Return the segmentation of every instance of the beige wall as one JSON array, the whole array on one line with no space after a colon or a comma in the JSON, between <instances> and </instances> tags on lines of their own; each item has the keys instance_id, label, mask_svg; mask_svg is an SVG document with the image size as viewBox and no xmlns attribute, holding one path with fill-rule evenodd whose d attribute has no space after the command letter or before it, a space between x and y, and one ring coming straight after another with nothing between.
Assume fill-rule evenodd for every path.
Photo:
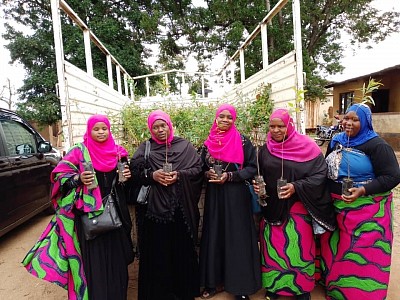
<instances>
[{"instance_id":1,"label":"beige wall","mask_svg":"<svg viewBox=\"0 0 400 300\"><path fill-rule=\"evenodd\" d=\"M374 130L392 146L395 151L400 151L400 113L374 113L372 119L373 117L373 124Z\"/></svg>"},{"instance_id":2,"label":"beige wall","mask_svg":"<svg viewBox=\"0 0 400 300\"><path fill-rule=\"evenodd\" d=\"M381 75L372 77L374 80L379 81L384 85L380 89L389 89L389 113L373 113L373 124L375 131L379 133L396 151L400 150L400 69L393 69L395 70L388 71ZM361 99L361 91L358 90L363 87L364 81L367 85L370 76L366 76L366 77L349 81L339 85L334 86L333 91L333 102L334 112L339 108L340 93L354 92L356 101Z\"/></svg>"},{"instance_id":3,"label":"beige wall","mask_svg":"<svg viewBox=\"0 0 400 300\"><path fill-rule=\"evenodd\" d=\"M400 112L400 70L393 70L387 72L383 75L373 77L375 81L380 81L383 85L381 89L390 89L389 98L389 112ZM346 83L334 86L333 91L333 100L334 112L339 108L339 104L340 94L354 91L356 100L361 100L361 91L358 90L363 87L364 81L366 85L370 77L363 77L365 78L355 79L356 80L346 82Z\"/></svg>"}]
</instances>

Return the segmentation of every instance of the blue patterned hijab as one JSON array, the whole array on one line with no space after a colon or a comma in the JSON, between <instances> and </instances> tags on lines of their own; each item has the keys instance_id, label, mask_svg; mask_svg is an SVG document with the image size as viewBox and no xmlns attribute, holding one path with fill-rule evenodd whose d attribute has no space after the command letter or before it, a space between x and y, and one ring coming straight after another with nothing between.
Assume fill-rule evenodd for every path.
<instances>
[{"instance_id":1,"label":"blue patterned hijab","mask_svg":"<svg viewBox=\"0 0 400 300\"><path fill-rule=\"evenodd\" d=\"M348 138L345 132L340 133L333 138L330 144L330 147L334 147L334 145L338 142L345 147L352 147L363 144L369 140L379 135L373 130L372 121L372 113L370 109L367 105L363 104L354 104L347 109L346 114L351 111L355 112L359 118L360 122L360 130L356 136Z\"/></svg>"}]
</instances>

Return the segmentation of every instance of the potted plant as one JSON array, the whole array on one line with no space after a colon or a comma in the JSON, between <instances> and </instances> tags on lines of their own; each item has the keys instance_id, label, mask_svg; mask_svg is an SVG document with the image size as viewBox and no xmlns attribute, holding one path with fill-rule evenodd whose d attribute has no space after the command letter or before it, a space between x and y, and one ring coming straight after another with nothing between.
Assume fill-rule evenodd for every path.
<instances>
[{"instance_id":1,"label":"potted plant","mask_svg":"<svg viewBox=\"0 0 400 300\"><path fill-rule=\"evenodd\" d=\"M360 100L361 101L356 103L364 104L375 105L374 99L371 95L373 91L377 90L380 86L384 85L381 82L377 81L370 77L367 87L365 83L364 83L362 88L358 89L361 93L361 98L352 100ZM348 196L352 194L348 190L353 187L354 182L350 174L350 162L346 153L351 152L351 148L349 145L350 141L350 137L351 136L347 135L347 146L343 149L345 156L344 154L345 161L347 164L347 175L342 181L342 194Z\"/></svg>"},{"instance_id":2,"label":"potted plant","mask_svg":"<svg viewBox=\"0 0 400 300\"><path fill-rule=\"evenodd\" d=\"M166 136L165 147L165 162L163 164L163 171L167 173L172 172L172 163L169 163L168 160L168 135Z\"/></svg>"},{"instance_id":3,"label":"potted plant","mask_svg":"<svg viewBox=\"0 0 400 300\"><path fill-rule=\"evenodd\" d=\"M265 141L266 135L268 128L268 119L272 111L273 107L273 103L270 98L271 90L271 86L269 85L261 84L258 88L256 94L255 100L248 108L246 116L241 118L241 119L246 121L246 125L249 127L247 131L250 132L250 138L252 142L256 149L257 163L257 173L254 179L256 183L259 187L258 199L260 206L266 206L268 203L264 200L267 196L265 186L266 185L263 176L260 172L259 161L258 157L259 151L259 147L263 145Z\"/></svg>"}]
</instances>

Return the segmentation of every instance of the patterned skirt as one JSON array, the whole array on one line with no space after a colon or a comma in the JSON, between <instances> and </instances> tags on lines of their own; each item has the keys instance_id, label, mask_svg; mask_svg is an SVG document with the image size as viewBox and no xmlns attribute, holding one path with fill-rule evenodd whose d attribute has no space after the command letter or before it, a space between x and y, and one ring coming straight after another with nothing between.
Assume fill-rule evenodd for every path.
<instances>
[{"instance_id":1,"label":"patterned skirt","mask_svg":"<svg viewBox=\"0 0 400 300\"><path fill-rule=\"evenodd\" d=\"M288 219L281 225L270 225L263 219L261 223L260 240L262 259L262 285L269 291L281 295L291 296L301 294L312 291L315 285L314 275L315 269L314 258L315 260L315 244L311 220L310 216L301 202L296 202L291 208Z\"/></svg>"},{"instance_id":2,"label":"patterned skirt","mask_svg":"<svg viewBox=\"0 0 400 300\"><path fill-rule=\"evenodd\" d=\"M327 232L321 236L321 265L322 275L327 291L327 299L345 299L349 300L362 299L371 299L378 300L386 298L389 280L393 239L392 220L392 192L361 197L349 205L340 199L340 195L332 194L335 208L337 214L338 228L333 232Z\"/></svg>"}]
</instances>

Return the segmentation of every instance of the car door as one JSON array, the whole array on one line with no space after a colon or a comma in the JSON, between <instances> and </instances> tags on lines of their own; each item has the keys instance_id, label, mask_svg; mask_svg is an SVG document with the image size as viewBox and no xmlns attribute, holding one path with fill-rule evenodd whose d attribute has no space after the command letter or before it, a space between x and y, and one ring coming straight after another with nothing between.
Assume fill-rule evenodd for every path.
<instances>
[{"instance_id":1,"label":"car door","mask_svg":"<svg viewBox=\"0 0 400 300\"><path fill-rule=\"evenodd\" d=\"M49 205L50 180L49 178L52 168L42 153L38 153L38 144L37 137L33 131L18 120L10 119L0 119L0 135L2 154L0 161L0 236L3 231L7 231L31 217Z\"/></svg>"}]
</instances>

